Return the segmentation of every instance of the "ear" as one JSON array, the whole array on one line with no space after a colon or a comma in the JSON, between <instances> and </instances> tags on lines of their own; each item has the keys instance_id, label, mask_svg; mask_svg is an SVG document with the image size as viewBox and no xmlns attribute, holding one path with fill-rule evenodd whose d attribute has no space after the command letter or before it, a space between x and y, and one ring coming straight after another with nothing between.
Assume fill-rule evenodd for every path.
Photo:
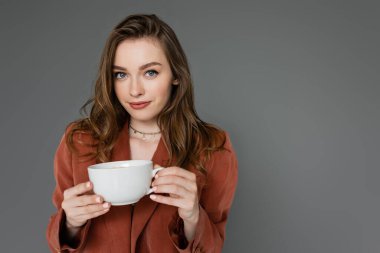
<instances>
[{"instance_id":1,"label":"ear","mask_svg":"<svg viewBox=\"0 0 380 253\"><path fill-rule=\"evenodd\" d=\"M179 80L177 79L176 78L173 82L173 85L178 85L179 84Z\"/></svg>"}]
</instances>

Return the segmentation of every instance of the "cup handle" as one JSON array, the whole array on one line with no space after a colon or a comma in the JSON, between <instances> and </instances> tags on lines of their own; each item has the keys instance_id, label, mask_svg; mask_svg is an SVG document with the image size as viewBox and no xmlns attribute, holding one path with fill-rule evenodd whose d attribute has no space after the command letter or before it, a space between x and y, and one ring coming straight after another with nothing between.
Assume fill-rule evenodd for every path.
<instances>
[{"instance_id":1,"label":"cup handle","mask_svg":"<svg viewBox=\"0 0 380 253\"><path fill-rule=\"evenodd\" d=\"M152 171L152 175L151 173L152 178L161 170L165 168L163 167L159 167L157 168L153 170ZM153 191L151 187L147 192L146 195L147 193L147 195L152 193Z\"/></svg>"}]
</instances>

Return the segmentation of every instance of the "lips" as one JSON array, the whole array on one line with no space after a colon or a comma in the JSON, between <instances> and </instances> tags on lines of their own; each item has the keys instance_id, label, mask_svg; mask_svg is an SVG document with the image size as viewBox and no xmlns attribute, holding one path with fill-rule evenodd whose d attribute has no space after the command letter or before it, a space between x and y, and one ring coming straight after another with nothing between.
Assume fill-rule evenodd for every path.
<instances>
[{"instance_id":1,"label":"lips","mask_svg":"<svg viewBox=\"0 0 380 253\"><path fill-rule=\"evenodd\" d=\"M151 103L148 101L140 101L142 102L138 102L130 103L130 104L133 109L142 109L149 105Z\"/></svg>"}]
</instances>

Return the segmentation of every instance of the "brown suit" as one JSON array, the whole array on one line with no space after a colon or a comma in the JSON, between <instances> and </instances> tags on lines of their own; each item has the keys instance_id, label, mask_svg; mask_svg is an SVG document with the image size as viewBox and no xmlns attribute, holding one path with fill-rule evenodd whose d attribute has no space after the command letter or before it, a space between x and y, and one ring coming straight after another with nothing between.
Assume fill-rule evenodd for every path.
<instances>
[{"instance_id":1,"label":"brown suit","mask_svg":"<svg viewBox=\"0 0 380 253\"><path fill-rule=\"evenodd\" d=\"M197 174L197 179L200 209L200 215L194 238L191 242L187 243L183 230L183 223L178 214L177 207L156 203L146 196L134 205L112 206L109 212L105 214L90 220L83 226L77 236L75 248L71 247L64 242L62 231L65 220L65 214L61 206L64 190L78 184L89 180L87 171L87 167L96 161L79 162L77 156L69 152L63 136L55 154L54 165L54 173L56 180L56 187L53 194L53 203L58 210L50 219L46 234L49 246L52 252L89 252L93 253L100 252L120 253L133 252L221 252L225 235L225 229L227 218L233 199L237 182L237 160L228 135L226 132L227 140L225 146L229 150L215 152L206 166L208 173L207 178L192 167L187 169ZM112 154L112 161L130 160L130 150L128 128L127 122L118 138ZM165 165L168 159L168 152L161 138L152 159L154 164ZM85 141L90 141L91 137L87 134L76 134L74 138L80 138ZM86 152L90 149L81 146L80 152Z\"/></svg>"}]
</instances>

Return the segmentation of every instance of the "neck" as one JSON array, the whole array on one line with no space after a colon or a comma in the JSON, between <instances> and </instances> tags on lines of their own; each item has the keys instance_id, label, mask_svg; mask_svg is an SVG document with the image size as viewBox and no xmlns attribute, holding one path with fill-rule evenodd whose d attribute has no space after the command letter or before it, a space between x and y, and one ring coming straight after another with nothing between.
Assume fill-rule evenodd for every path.
<instances>
[{"instance_id":1,"label":"neck","mask_svg":"<svg viewBox=\"0 0 380 253\"><path fill-rule=\"evenodd\" d=\"M137 121L132 119L130 120L129 126L136 130L140 132L147 133L155 133L160 132L160 129L156 121L148 122Z\"/></svg>"},{"instance_id":2,"label":"neck","mask_svg":"<svg viewBox=\"0 0 380 253\"><path fill-rule=\"evenodd\" d=\"M158 141L161 135L161 131L160 130L153 132L146 132L139 129L130 123L129 126L129 134L131 138L134 138L142 140L145 142L153 142Z\"/></svg>"}]
</instances>

